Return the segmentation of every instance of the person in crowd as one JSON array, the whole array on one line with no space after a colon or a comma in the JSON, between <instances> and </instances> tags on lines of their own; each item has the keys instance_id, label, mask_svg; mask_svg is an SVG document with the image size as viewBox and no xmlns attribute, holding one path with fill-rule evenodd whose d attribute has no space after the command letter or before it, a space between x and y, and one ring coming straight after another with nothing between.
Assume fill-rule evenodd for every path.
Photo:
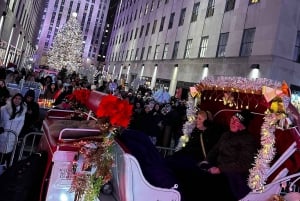
<instances>
[{"instance_id":1,"label":"person in crowd","mask_svg":"<svg viewBox=\"0 0 300 201\"><path fill-rule=\"evenodd\" d=\"M111 94L115 94L113 93L117 90L118 84L117 79L112 80L114 81L110 81L108 85L109 91Z\"/></svg>"},{"instance_id":2,"label":"person in crowd","mask_svg":"<svg viewBox=\"0 0 300 201\"><path fill-rule=\"evenodd\" d=\"M162 146L166 147L170 147L171 145L172 139L174 140L174 144L177 144L179 139L182 134L182 124L183 126L182 118L180 115L179 111L177 110L177 106L174 104L173 104L169 106L170 108L169 112L167 112L164 118L163 125L164 129L163 131L162 142Z\"/></svg>"},{"instance_id":3,"label":"person in crowd","mask_svg":"<svg viewBox=\"0 0 300 201\"><path fill-rule=\"evenodd\" d=\"M35 91L31 89L30 89L25 93L24 100L24 101L27 107L27 111L25 115L25 122L20 134L19 138L23 138L24 136L30 132L36 131L40 130L41 126L40 117L40 109L39 105L35 100Z\"/></svg>"},{"instance_id":4,"label":"person in crowd","mask_svg":"<svg viewBox=\"0 0 300 201\"><path fill-rule=\"evenodd\" d=\"M44 93L44 98L47 99L54 99L54 97L58 90L59 90L57 84L54 82L49 85L47 87Z\"/></svg>"},{"instance_id":5,"label":"person in crowd","mask_svg":"<svg viewBox=\"0 0 300 201\"><path fill-rule=\"evenodd\" d=\"M73 93L73 89L72 85L70 85L66 86L68 85L64 86L63 88L56 99L55 98L54 106L58 107L56 108L64 109L63 105L62 107L63 103L68 102L68 100L66 100L66 97L71 94Z\"/></svg>"},{"instance_id":6,"label":"person in crowd","mask_svg":"<svg viewBox=\"0 0 300 201\"><path fill-rule=\"evenodd\" d=\"M161 141L160 143L162 137L163 125L164 117L162 113L161 112L161 106L160 104L156 102L156 104L155 102L152 110L151 113L153 117L153 120L155 125L157 142L156 145L160 146L161 145Z\"/></svg>"},{"instance_id":7,"label":"person in crowd","mask_svg":"<svg viewBox=\"0 0 300 201\"><path fill-rule=\"evenodd\" d=\"M147 135L148 135L154 145L156 144L157 140L157 132L159 131L159 127L155 121L152 111L152 110L149 104L145 104L147 105L144 105L144 108L141 113L140 118L139 124L137 130L139 130L143 132Z\"/></svg>"},{"instance_id":8,"label":"person in crowd","mask_svg":"<svg viewBox=\"0 0 300 201\"><path fill-rule=\"evenodd\" d=\"M239 200L245 196L251 191L247 184L247 180L249 175L249 170L252 166L258 149L258 145L255 140L253 135L248 132L247 127L253 118L253 114L248 110L243 110L236 113L230 118L229 126L229 130L223 133L215 146L209 151L205 160L199 163L199 170L195 171L190 171L186 174L192 174L182 179L183 190L187 199L185 201L193 200L193 196L198 195L202 195L209 198L209 200L218 200L235 201ZM190 185L190 181L185 178L192 176L198 183L198 185ZM214 188L217 193L209 194Z\"/></svg>"},{"instance_id":9,"label":"person in crowd","mask_svg":"<svg viewBox=\"0 0 300 201\"><path fill-rule=\"evenodd\" d=\"M0 80L0 107L6 104L7 99L10 97L10 93L6 86L5 80Z\"/></svg>"},{"instance_id":10,"label":"person in crowd","mask_svg":"<svg viewBox=\"0 0 300 201\"><path fill-rule=\"evenodd\" d=\"M18 93L11 98L7 101L6 105L2 106L0 110L0 152L2 156L1 157L1 163L4 164L9 165L11 157L11 155L13 151L15 143L17 143L15 137L16 136L11 133L3 131L6 130L11 130L15 132L17 136L19 135L24 124L26 111L27 111L27 107L23 100L23 98L22 94Z\"/></svg>"},{"instance_id":11,"label":"person in crowd","mask_svg":"<svg viewBox=\"0 0 300 201\"><path fill-rule=\"evenodd\" d=\"M177 151L172 155L166 158L167 163L170 168L175 172L178 177L185 177L186 171L193 170L198 170L198 162L205 160L208 153L212 148L218 141L222 133L222 129L218 126L214 125L211 112L209 111L199 110L196 115L196 126L192 131L189 138L188 142L181 149Z\"/></svg>"},{"instance_id":12,"label":"person in crowd","mask_svg":"<svg viewBox=\"0 0 300 201\"><path fill-rule=\"evenodd\" d=\"M0 57L0 79L5 80L6 78L6 68L4 64L3 65L3 61Z\"/></svg>"}]
</instances>

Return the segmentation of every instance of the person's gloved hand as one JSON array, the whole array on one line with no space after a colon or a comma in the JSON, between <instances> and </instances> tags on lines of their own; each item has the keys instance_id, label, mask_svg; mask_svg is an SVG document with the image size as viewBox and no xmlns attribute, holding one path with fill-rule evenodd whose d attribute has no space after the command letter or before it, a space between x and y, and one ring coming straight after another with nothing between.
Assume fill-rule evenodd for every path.
<instances>
[{"instance_id":1,"label":"person's gloved hand","mask_svg":"<svg viewBox=\"0 0 300 201\"><path fill-rule=\"evenodd\" d=\"M2 127L0 127L0 133L1 135L4 131L4 128Z\"/></svg>"}]
</instances>

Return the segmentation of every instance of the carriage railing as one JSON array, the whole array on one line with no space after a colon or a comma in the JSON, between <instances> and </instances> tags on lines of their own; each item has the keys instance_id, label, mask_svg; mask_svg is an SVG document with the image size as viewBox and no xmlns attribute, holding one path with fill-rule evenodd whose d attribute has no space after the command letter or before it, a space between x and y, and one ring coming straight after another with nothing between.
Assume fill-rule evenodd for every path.
<instances>
[{"instance_id":1,"label":"carriage railing","mask_svg":"<svg viewBox=\"0 0 300 201\"><path fill-rule=\"evenodd\" d=\"M43 134L43 132L31 132L27 134L26 134L24 138L22 139L19 153L18 160L20 160L24 158L24 152L27 152L27 156L28 156L36 152L36 148L40 138Z\"/></svg>"}]
</instances>

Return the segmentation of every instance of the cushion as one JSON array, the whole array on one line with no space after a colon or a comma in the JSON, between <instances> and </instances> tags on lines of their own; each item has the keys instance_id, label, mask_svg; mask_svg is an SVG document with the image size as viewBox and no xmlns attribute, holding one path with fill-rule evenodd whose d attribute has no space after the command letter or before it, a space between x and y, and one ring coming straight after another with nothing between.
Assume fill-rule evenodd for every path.
<instances>
[{"instance_id":1,"label":"cushion","mask_svg":"<svg viewBox=\"0 0 300 201\"><path fill-rule=\"evenodd\" d=\"M142 132L129 129L125 129L122 133L119 138L125 145L129 150L129 151L138 161L144 176L147 181L154 186L164 188L172 188L175 184L179 184L175 176L172 171L168 168L164 159L158 151L147 135Z\"/></svg>"}]
</instances>

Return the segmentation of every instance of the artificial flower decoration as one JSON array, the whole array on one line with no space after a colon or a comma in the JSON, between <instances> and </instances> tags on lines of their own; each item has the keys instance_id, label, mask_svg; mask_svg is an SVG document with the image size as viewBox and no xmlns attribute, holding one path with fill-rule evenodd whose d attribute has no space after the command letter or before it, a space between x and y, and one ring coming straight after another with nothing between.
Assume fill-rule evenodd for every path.
<instances>
[{"instance_id":1,"label":"artificial flower decoration","mask_svg":"<svg viewBox=\"0 0 300 201\"><path fill-rule=\"evenodd\" d=\"M86 105L88 99L91 92L89 89L77 89L75 90L74 90L72 94L68 95L67 98L71 101L76 101L81 104L84 105Z\"/></svg>"},{"instance_id":2,"label":"artificial flower decoration","mask_svg":"<svg viewBox=\"0 0 300 201\"><path fill-rule=\"evenodd\" d=\"M79 149L79 154L82 156L83 160L82 170L77 171L78 168L77 161L73 162L73 168L74 173L72 183L70 190L71 192L75 192L75 201L95 201L103 185L110 181L112 177L111 169L114 163L113 151L114 137L119 133L121 128L126 128L129 124L132 113L132 105L130 105L128 101L124 100L112 95L107 95L102 98L96 113L98 118L99 132L100 135L95 137L89 137L73 142L73 145Z\"/></svg>"},{"instance_id":3,"label":"artificial flower decoration","mask_svg":"<svg viewBox=\"0 0 300 201\"><path fill-rule=\"evenodd\" d=\"M103 97L101 101L97 111L96 114L97 117L104 117L109 118L110 122L113 126L119 126L124 127L126 128L129 124L132 113L133 106L127 101L112 95L108 95L104 97Z\"/></svg>"},{"instance_id":4,"label":"artificial flower decoration","mask_svg":"<svg viewBox=\"0 0 300 201\"><path fill-rule=\"evenodd\" d=\"M281 89L284 95L285 94L287 96L291 96L291 93L288 85L285 80L282 82L282 84Z\"/></svg>"}]
</instances>

